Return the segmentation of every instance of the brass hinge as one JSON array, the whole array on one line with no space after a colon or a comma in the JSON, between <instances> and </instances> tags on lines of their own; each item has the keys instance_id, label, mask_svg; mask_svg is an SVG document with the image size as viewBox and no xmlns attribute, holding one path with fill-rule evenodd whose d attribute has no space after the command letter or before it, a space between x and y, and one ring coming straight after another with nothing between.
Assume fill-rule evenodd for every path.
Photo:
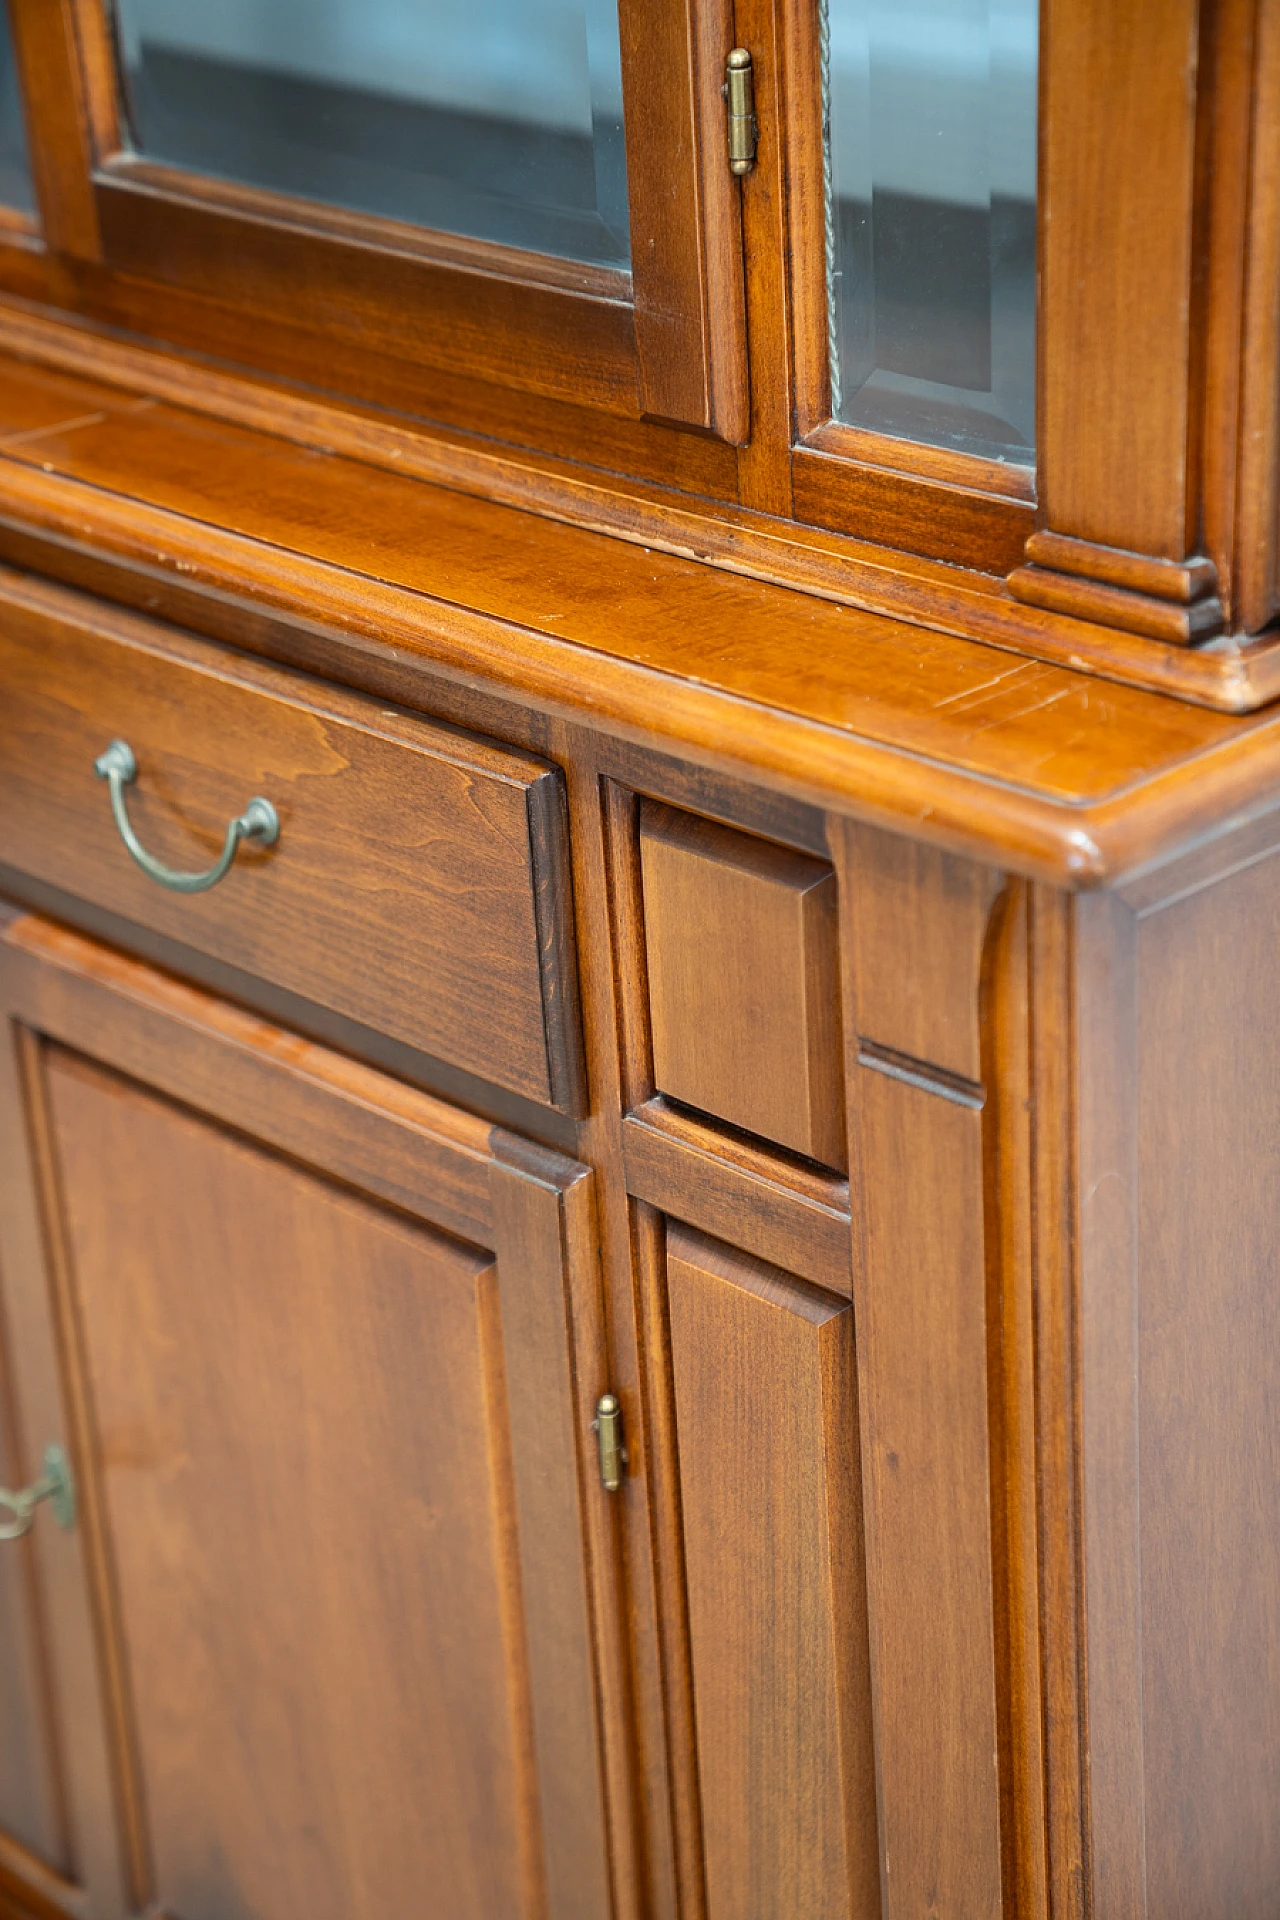
<instances>
[{"instance_id":1,"label":"brass hinge","mask_svg":"<svg viewBox=\"0 0 1280 1920\"><path fill-rule=\"evenodd\" d=\"M620 1488L627 1457L622 1441L622 1417L619 1402L612 1393L605 1393L596 1403L596 1416L591 1426L597 1437L601 1483L606 1492L616 1492Z\"/></svg>"},{"instance_id":2,"label":"brass hinge","mask_svg":"<svg viewBox=\"0 0 1280 1920\"><path fill-rule=\"evenodd\" d=\"M749 173L755 166L758 140L758 124L755 112L752 56L748 50L738 47L727 55L723 92L727 105L727 129L730 172L740 176Z\"/></svg>"}]
</instances>

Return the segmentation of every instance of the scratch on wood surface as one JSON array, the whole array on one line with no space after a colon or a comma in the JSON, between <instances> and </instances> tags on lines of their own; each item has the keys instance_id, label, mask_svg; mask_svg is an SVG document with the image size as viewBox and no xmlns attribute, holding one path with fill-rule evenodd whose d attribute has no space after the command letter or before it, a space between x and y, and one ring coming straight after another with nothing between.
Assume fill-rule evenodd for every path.
<instances>
[{"instance_id":1,"label":"scratch on wood surface","mask_svg":"<svg viewBox=\"0 0 1280 1920\"><path fill-rule=\"evenodd\" d=\"M936 712L945 708L959 706L979 699L994 689L1024 676L1030 671L1042 671L1041 663L1023 660L987 680L936 701L932 710Z\"/></svg>"}]
</instances>

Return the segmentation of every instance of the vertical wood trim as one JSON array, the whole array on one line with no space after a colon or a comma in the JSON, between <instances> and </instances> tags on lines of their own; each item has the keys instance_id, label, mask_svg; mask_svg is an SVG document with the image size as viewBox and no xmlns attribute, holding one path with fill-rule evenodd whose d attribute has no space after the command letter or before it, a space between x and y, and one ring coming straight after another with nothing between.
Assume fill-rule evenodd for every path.
<instances>
[{"instance_id":1,"label":"vertical wood trim","mask_svg":"<svg viewBox=\"0 0 1280 1920\"><path fill-rule=\"evenodd\" d=\"M19 1054L36 1174L35 1191L42 1213L50 1299L67 1405L68 1431L77 1491L77 1529L83 1533L98 1643L98 1659L110 1726L115 1798L133 1902L142 1910L154 1899L155 1885L109 1522L99 1465L103 1458L92 1397L90 1369L84 1336L46 1075L45 1042L33 1030L19 1029Z\"/></svg>"},{"instance_id":2,"label":"vertical wood trim","mask_svg":"<svg viewBox=\"0 0 1280 1920\"><path fill-rule=\"evenodd\" d=\"M1039 1530L1035 1417L1035 1279L1032 1237L1032 1172L1028 885L1017 880L1009 886L992 916L982 980L983 1111L988 1285L988 1335L994 1619L996 1640L1005 1908L1020 1920L1043 1920L1048 1912L1039 1604Z\"/></svg>"},{"instance_id":3,"label":"vertical wood trim","mask_svg":"<svg viewBox=\"0 0 1280 1920\"><path fill-rule=\"evenodd\" d=\"M528 784L526 798L548 1080L551 1102L577 1118L588 1111L574 923L572 869L564 778L558 769Z\"/></svg>"},{"instance_id":4,"label":"vertical wood trim","mask_svg":"<svg viewBox=\"0 0 1280 1920\"><path fill-rule=\"evenodd\" d=\"M12 1580L18 1618L16 1642L0 1647L0 1658L18 1662L18 1671L26 1679L27 1701L24 1717L35 1744L28 1752L43 1833L38 1844L34 1832L27 1835L30 1846L40 1845L39 1871L52 1882L61 1884L72 1856L70 1813L65 1766L58 1739L52 1676L52 1653L35 1561L34 1541L8 1544L5 1572ZM12 1360L6 1320L3 1275L0 1270L0 1459L8 1487L22 1485L26 1476L25 1455L18 1422L18 1383ZM0 1830L0 1866L7 1848L22 1854L24 1861L31 1857L9 1831Z\"/></svg>"},{"instance_id":5,"label":"vertical wood trim","mask_svg":"<svg viewBox=\"0 0 1280 1920\"><path fill-rule=\"evenodd\" d=\"M1280 386L1280 221L1275 210L1280 199L1280 11L1271 3L1258 6L1255 57L1256 94L1253 101L1251 171L1248 186L1248 218L1244 241L1243 342L1239 389L1239 436L1234 535L1233 594L1234 626L1245 632L1257 632L1280 612Z\"/></svg>"},{"instance_id":6,"label":"vertical wood trim","mask_svg":"<svg viewBox=\"0 0 1280 1920\"><path fill-rule=\"evenodd\" d=\"M644 1478L635 1491L643 1500L655 1617L658 1679L666 1744L647 1764L646 1792L650 1800L663 1796L664 1866L669 1861L671 1884L658 1892L659 1911L688 1920L706 1920L706 1899L682 1519L665 1276L664 1224L659 1213L642 1203L627 1200L636 1330L641 1433L632 1437L632 1472L643 1465ZM640 851L640 796L609 777L600 781L605 893L610 915L620 1108L629 1111L653 1095L654 1081Z\"/></svg>"},{"instance_id":7,"label":"vertical wood trim","mask_svg":"<svg viewBox=\"0 0 1280 1920\"><path fill-rule=\"evenodd\" d=\"M88 261L102 260L102 243L91 175L95 157L92 108L75 16L86 0L11 0L10 11L15 53L26 110L29 154L44 238L51 249Z\"/></svg>"},{"instance_id":8,"label":"vertical wood trim","mask_svg":"<svg viewBox=\"0 0 1280 1920\"><path fill-rule=\"evenodd\" d=\"M938 874L918 876L919 899L905 924L884 910L902 876L887 845L834 818L828 828L840 877L852 1206L862 1238L853 1274L884 1920L913 1920L930 1911L990 1920L1005 1912L994 1609L983 1116L971 1095L962 1103L928 1087L929 1060L915 1085L862 1065L860 1042L893 1045L877 1031L862 1031L864 1009L874 1006L891 1032L932 1031L909 1001L924 974L954 1013L950 1045L977 1049L981 952L955 934L990 875L956 891ZM889 987L896 976L902 1001L896 1007Z\"/></svg>"},{"instance_id":9,"label":"vertical wood trim","mask_svg":"<svg viewBox=\"0 0 1280 1920\"><path fill-rule=\"evenodd\" d=\"M64 1441L77 1477L82 1518L74 1534L45 1526L32 1530L37 1576L47 1610L58 1743L65 1770L66 1800L76 1816L71 1833L71 1876L84 1887L95 1916L118 1920L144 1904L148 1871L111 1605L113 1591L97 1488L84 1463L94 1460L93 1428L71 1294L38 1037L7 1017L0 1049L0 1164L5 1182L3 1275L14 1368L19 1380L18 1413L26 1472L52 1438ZM11 956L0 952L0 998L7 1014L14 998Z\"/></svg>"},{"instance_id":10,"label":"vertical wood trim","mask_svg":"<svg viewBox=\"0 0 1280 1920\"><path fill-rule=\"evenodd\" d=\"M1254 121L1258 0L1217 0L1206 10L1200 60L1196 198L1203 232L1194 289L1193 331L1202 341L1194 363L1186 540L1187 553L1202 546L1217 568L1219 594L1229 628L1235 621L1234 534L1241 432L1247 429L1241 414L1243 311L1247 276Z\"/></svg>"},{"instance_id":11,"label":"vertical wood trim","mask_svg":"<svg viewBox=\"0 0 1280 1920\"><path fill-rule=\"evenodd\" d=\"M623 1701L606 1723L619 1920L677 1920L682 1900L674 1816L688 1801L672 1770L692 1741L670 1731L664 1686L661 1575L655 1564L652 1517L664 1468L649 1436L642 1310L644 1279L626 1188L622 1149L622 1110L632 1102L635 1075L648 1069L637 1055L639 998L643 992L643 941L637 905L638 869L635 799L601 774L598 742L578 729L552 723L545 749L565 765L570 811L587 1054L596 1110L583 1127L580 1150L597 1167L597 1198L610 1387L622 1402L628 1454L627 1474L618 1495L600 1495L609 1512L626 1600L617 1628L629 1660Z\"/></svg>"},{"instance_id":12,"label":"vertical wood trim","mask_svg":"<svg viewBox=\"0 0 1280 1920\"><path fill-rule=\"evenodd\" d=\"M1176 561L1185 553L1188 419L1199 8L1197 0L1144 0L1140 5L1116 6L1112 0L1048 0L1044 10L1040 217L1041 252L1039 489L1044 527L1087 541Z\"/></svg>"},{"instance_id":13,"label":"vertical wood trim","mask_svg":"<svg viewBox=\"0 0 1280 1920\"><path fill-rule=\"evenodd\" d=\"M639 1308L639 1324L647 1448L652 1551L658 1595L660 1652L668 1734L670 1810L680 1897L680 1920L707 1920L707 1900L695 1718L673 1370L665 1272L665 1230L660 1214L638 1201L632 1207Z\"/></svg>"},{"instance_id":14,"label":"vertical wood trim","mask_svg":"<svg viewBox=\"0 0 1280 1920\"><path fill-rule=\"evenodd\" d=\"M761 131L755 169L740 182L750 365L750 436L737 455L740 504L789 519L793 511L792 448L795 421L793 391L797 356L793 349L791 259L787 224L809 205L813 164L795 155L796 130L802 123L794 96L809 84L806 70L796 79L786 33L786 14L797 13L816 22L816 7L791 8L782 0L735 0L735 38L753 54L757 115Z\"/></svg>"},{"instance_id":15,"label":"vertical wood trim","mask_svg":"<svg viewBox=\"0 0 1280 1920\"><path fill-rule=\"evenodd\" d=\"M507 1378L549 1910L559 1920L598 1920L612 1912L600 1726L598 1717L590 1581L586 1558L580 1461L578 1385L575 1372L562 1193L519 1164L529 1153L519 1142L494 1134L496 1161L490 1172L505 1368Z\"/></svg>"},{"instance_id":16,"label":"vertical wood trim","mask_svg":"<svg viewBox=\"0 0 1280 1920\"><path fill-rule=\"evenodd\" d=\"M549 1920L530 1680L531 1673L520 1567L519 1536L500 1298L496 1268L491 1266L477 1277L477 1304L483 1392L500 1563L508 1572L500 1594L501 1618L509 1678L509 1701L517 1774L516 1792L521 1881L527 1920Z\"/></svg>"},{"instance_id":17,"label":"vertical wood trim","mask_svg":"<svg viewBox=\"0 0 1280 1920\"><path fill-rule=\"evenodd\" d=\"M854 1282L867 1534L884 1920L912 1920L934 1909L989 1920L1003 1911L990 1517L981 1115L855 1064L851 1069L851 1129L857 1129L863 1247Z\"/></svg>"},{"instance_id":18,"label":"vertical wood trim","mask_svg":"<svg viewBox=\"0 0 1280 1920\"><path fill-rule=\"evenodd\" d=\"M562 1229L568 1287L574 1390L576 1394L577 1468L585 1512L588 1583L593 1621L602 1747L602 1779L615 1920L628 1920L637 1899L633 1794L634 1786L629 1767L632 1750L626 1634L628 1608L620 1536L618 1499L600 1486L598 1452L591 1424L600 1395L615 1386L605 1323L597 1178L578 1176L562 1188Z\"/></svg>"},{"instance_id":19,"label":"vertical wood trim","mask_svg":"<svg viewBox=\"0 0 1280 1920\"><path fill-rule=\"evenodd\" d=\"M619 0L632 250L632 274L641 410L650 419L701 426L736 444L748 431L740 196L727 166L721 86L723 60L733 44L731 0Z\"/></svg>"},{"instance_id":20,"label":"vertical wood trim","mask_svg":"<svg viewBox=\"0 0 1280 1920\"><path fill-rule=\"evenodd\" d=\"M1080 1011L1077 1060L1078 1164L1077 1168L1084 1595L1087 1626L1085 1653L1090 1894L1093 1912L1113 1920L1146 1920L1146 1900L1138 1451L1139 1441L1136 1234L1137 1069L1136 922L1130 910L1112 895L1085 895L1077 902L1076 1005Z\"/></svg>"},{"instance_id":21,"label":"vertical wood trim","mask_svg":"<svg viewBox=\"0 0 1280 1920\"><path fill-rule=\"evenodd\" d=\"M1036 1410L1039 1492L1040 1591L1049 1910L1055 1920L1085 1920L1085 1800L1079 1492L1078 1323L1074 1260L1074 1016L1071 978L1073 906L1069 896L1035 885L1029 892L1031 1125L1033 1144L1032 1238L1035 1275Z\"/></svg>"}]
</instances>

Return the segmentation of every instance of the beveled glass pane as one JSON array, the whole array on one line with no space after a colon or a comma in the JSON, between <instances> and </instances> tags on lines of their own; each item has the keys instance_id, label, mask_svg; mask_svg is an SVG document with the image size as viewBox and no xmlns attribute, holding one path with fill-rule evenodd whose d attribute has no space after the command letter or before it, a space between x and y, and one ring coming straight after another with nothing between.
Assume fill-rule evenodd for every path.
<instances>
[{"instance_id":1,"label":"beveled glass pane","mask_svg":"<svg viewBox=\"0 0 1280 1920\"><path fill-rule=\"evenodd\" d=\"M0 0L0 205L24 212L35 212L35 203L26 140L25 121L19 88L7 0Z\"/></svg>"},{"instance_id":2,"label":"beveled glass pane","mask_svg":"<svg viewBox=\"0 0 1280 1920\"><path fill-rule=\"evenodd\" d=\"M1038 44L1038 0L819 0L825 6L833 414L842 422L1025 465L1034 459L1036 179Z\"/></svg>"},{"instance_id":3,"label":"beveled glass pane","mask_svg":"<svg viewBox=\"0 0 1280 1920\"><path fill-rule=\"evenodd\" d=\"M125 107L135 148L150 158L235 181L437 229L586 262L625 266L629 252L617 0L115 0Z\"/></svg>"}]
</instances>

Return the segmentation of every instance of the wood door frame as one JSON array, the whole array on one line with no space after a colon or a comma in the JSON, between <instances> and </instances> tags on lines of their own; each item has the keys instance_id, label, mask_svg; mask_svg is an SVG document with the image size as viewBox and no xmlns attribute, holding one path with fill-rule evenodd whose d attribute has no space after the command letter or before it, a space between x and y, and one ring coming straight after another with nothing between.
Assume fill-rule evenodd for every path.
<instances>
[{"instance_id":1,"label":"wood door frame","mask_svg":"<svg viewBox=\"0 0 1280 1920\"><path fill-rule=\"evenodd\" d=\"M615 1511L599 1486L589 1425L596 1398L607 1383L593 1180L589 1169L334 1053L43 920L20 915L0 931L0 1007L6 1031L0 1053L0 1118L6 1134L6 1333L13 1350L19 1433L28 1466L51 1435L62 1434L76 1463L83 1519L75 1535L40 1526L33 1535L44 1607L52 1612L54 1762L77 1819L82 1885L65 1882L6 1845L0 1865L76 1920L88 1910L114 1920L147 1899L148 1843L130 1730L129 1693L113 1611L110 1544L93 1471L92 1426L48 1128L42 1119L38 1056L49 1039L186 1106L198 1086L199 1112L430 1227L496 1254L514 1447L517 1515L547 1890L553 1912L607 1911L611 1853L609 1823L627 1819L626 1807L606 1807L606 1774L618 1772L608 1751L627 1731L621 1645Z\"/></svg>"},{"instance_id":2,"label":"wood door frame","mask_svg":"<svg viewBox=\"0 0 1280 1920\"><path fill-rule=\"evenodd\" d=\"M795 404L791 466L796 519L987 572L1005 573L1018 563L1035 522L1036 468L1018 467L844 424L832 417L823 137L822 68L818 21L819 0L801 0L787 8L781 48L785 72L789 186L789 269L792 287Z\"/></svg>"},{"instance_id":3,"label":"wood door frame","mask_svg":"<svg viewBox=\"0 0 1280 1920\"><path fill-rule=\"evenodd\" d=\"M794 0L784 18L795 405L791 481L796 519L1008 577L1012 594L1024 603L1167 644L1191 646L1223 630L1256 633L1280 608L1276 561L1280 456L1280 305L1275 294L1274 202L1280 159L1275 110L1275 22L1258 0L1228 0L1207 11L1186 0L1133 10L1119 36L1108 0L1042 0L1038 214L1037 455L1034 472L845 426L831 419L817 0ZM1123 202L1099 199L1110 181L1124 182Z\"/></svg>"},{"instance_id":4,"label":"wood door frame","mask_svg":"<svg viewBox=\"0 0 1280 1920\"><path fill-rule=\"evenodd\" d=\"M736 445L748 432L740 194L727 166L721 87L723 60L733 42L730 0L620 0L632 253L631 272L584 265L360 215L139 160L129 153L120 115L106 0L13 0L15 46L32 129L42 226L50 248L79 264L256 315L258 366L271 373L291 357L282 340L297 329L299 308L317 303L331 314L315 339L318 360L326 337L363 356L386 357L546 398L585 403L610 415L691 426ZM217 314L197 344L217 352Z\"/></svg>"}]
</instances>

